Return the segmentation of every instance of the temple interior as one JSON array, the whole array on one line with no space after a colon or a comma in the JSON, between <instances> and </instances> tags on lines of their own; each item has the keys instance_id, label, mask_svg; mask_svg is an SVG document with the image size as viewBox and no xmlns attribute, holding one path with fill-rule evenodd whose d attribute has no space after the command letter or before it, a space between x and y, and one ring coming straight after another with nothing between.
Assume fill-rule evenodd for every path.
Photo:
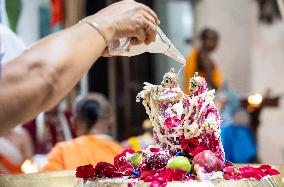
<instances>
[{"instance_id":1,"label":"temple interior","mask_svg":"<svg viewBox=\"0 0 284 187\"><path fill-rule=\"evenodd\" d=\"M208 89L215 89L214 101L222 120L220 127L221 131L221 138L227 161L238 164L274 164L283 169L284 157L284 105L284 72L284 1L279 0L136 0L154 9L160 20L160 29L186 60L182 65L163 51L155 53L148 52L135 56L122 55L107 57L100 57L69 93L51 109L34 116L5 133L1 133L0 142L0 174L6 175L0 179L0 186L16 174L23 174L75 169L74 165L86 165L84 158L78 155L79 149L68 150L67 142L84 136L88 142L85 146L98 155L94 160L94 164L103 159L110 160L124 149L131 148L137 151L155 143L152 132L152 122L149 118L143 105L136 101L137 94L143 90L144 82L156 85L163 85L166 81L163 75L171 70L178 76L178 87L186 94L190 93L190 79L196 72L206 80ZM41 39L49 35L71 27L87 16L93 15L110 4L118 2L114 0L0 0L0 58L3 51L2 67L8 66L10 62ZM48 158L54 156L53 160L59 159L60 151L70 156L65 162L73 163L60 167ZM110 140L109 144L102 145L89 137L93 135L102 140ZM83 113L93 106L98 113ZM62 173L64 183L71 185L74 181L67 177L66 182ZM23 112L27 106L19 106L17 113ZM53 174L39 175L44 180ZM284 177L279 177L280 185L284 185ZM85 121L88 127L82 130L81 126ZM72 157L78 156L76 162ZM91 119L80 119L86 117Z\"/></svg>"}]
</instances>

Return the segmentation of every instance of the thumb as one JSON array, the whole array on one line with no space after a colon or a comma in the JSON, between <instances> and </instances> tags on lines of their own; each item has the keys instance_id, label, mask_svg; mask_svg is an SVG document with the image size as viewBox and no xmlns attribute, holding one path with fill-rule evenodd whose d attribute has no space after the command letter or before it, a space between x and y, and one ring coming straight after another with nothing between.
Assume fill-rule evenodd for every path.
<instances>
[{"instance_id":1,"label":"thumb","mask_svg":"<svg viewBox=\"0 0 284 187\"><path fill-rule=\"evenodd\" d=\"M103 57L111 57L111 54L110 56L109 51L107 47L106 47L102 54Z\"/></svg>"}]
</instances>

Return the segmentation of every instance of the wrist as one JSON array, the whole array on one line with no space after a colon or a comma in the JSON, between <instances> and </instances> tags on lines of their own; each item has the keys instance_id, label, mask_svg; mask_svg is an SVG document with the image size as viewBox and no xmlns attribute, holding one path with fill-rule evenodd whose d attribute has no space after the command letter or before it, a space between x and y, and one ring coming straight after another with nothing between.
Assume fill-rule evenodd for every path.
<instances>
[{"instance_id":1,"label":"wrist","mask_svg":"<svg viewBox=\"0 0 284 187\"><path fill-rule=\"evenodd\" d=\"M115 28L115 26L107 19L102 18L100 15L95 14L94 16L88 17L83 20L85 20L95 25L101 34L102 35L103 35L106 41L107 45L112 42L116 33Z\"/></svg>"}]
</instances>

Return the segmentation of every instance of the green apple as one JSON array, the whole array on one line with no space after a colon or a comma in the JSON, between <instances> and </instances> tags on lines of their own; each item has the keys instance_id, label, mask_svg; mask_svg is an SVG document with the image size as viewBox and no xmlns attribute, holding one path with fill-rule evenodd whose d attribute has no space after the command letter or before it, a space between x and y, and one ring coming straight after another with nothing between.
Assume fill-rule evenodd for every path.
<instances>
[{"instance_id":1,"label":"green apple","mask_svg":"<svg viewBox=\"0 0 284 187\"><path fill-rule=\"evenodd\" d=\"M137 168L138 167L142 160L142 154L140 153L133 153L135 154L131 157L130 157L129 161L134 168Z\"/></svg>"},{"instance_id":2,"label":"green apple","mask_svg":"<svg viewBox=\"0 0 284 187\"><path fill-rule=\"evenodd\" d=\"M168 161L167 168L174 169L178 169L183 170L189 172L191 171L191 168L192 166L188 158L183 156L174 156L173 158Z\"/></svg>"}]
</instances>

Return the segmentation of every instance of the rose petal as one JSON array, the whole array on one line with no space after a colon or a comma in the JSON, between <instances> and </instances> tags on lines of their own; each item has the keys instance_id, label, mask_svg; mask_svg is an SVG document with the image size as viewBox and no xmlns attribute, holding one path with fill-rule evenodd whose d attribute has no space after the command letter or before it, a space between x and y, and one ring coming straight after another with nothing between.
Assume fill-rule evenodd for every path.
<instances>
[{"instance_id":1,"label":"rose petal","mask_svg":"<svg viewBox=\"0 0 284 187\"><path fill-rule=\"evenodd\" d=\"M93 166L94 165L88 164L90 165L81 166L77 167L76 172L76 177L79 178L87 179L92 178L95 176L95 170Z\"/></svg>"},{"instance_id":2,"label":"rose petal","mask_svg":"<svg viewBox=\"0 0 284 187\"><path fill-rule=\"evenodd\" d=\"M190 156L194 157L195 156L199 153L204 151L205 149L201 146L196 147L190 154L189 152Z\"/></svg>"},{"instance_id":3,"label":"rose petal","mask_svg":"<svg viewBox=\"0 0 284 187\"><path fill-rule=\"evenodd\" d=\"M160 148L150 148L150 151L153 152L159 152L160 150Z\"/></svg>"},{"instance_id":4,"label":"rose petal","mask_svg":"<svg viewBox=\"0 0 284 187\"><path fill-rule=\"evenodd\" d=\"M130 149L125 149L121 154L117 155L114 159L114 165L115 171L118 175L131 176L134 169L134 168L130 162L126 159L126 154L134 154L135 152L134 150Z\"/></svg>"},{"instance_id":5,"label":"rose petal","mask_svg":"<svg viewBox=\"0 0 284 187\"><path fill-rule=\"evenodd\" d=\"M109 163L105 162L100 162L95 166L94 170L95 168L95 176L100 178L107 177L114 177L115 175L115 170L113 165Z\"/></svg>"}]
</instances>

